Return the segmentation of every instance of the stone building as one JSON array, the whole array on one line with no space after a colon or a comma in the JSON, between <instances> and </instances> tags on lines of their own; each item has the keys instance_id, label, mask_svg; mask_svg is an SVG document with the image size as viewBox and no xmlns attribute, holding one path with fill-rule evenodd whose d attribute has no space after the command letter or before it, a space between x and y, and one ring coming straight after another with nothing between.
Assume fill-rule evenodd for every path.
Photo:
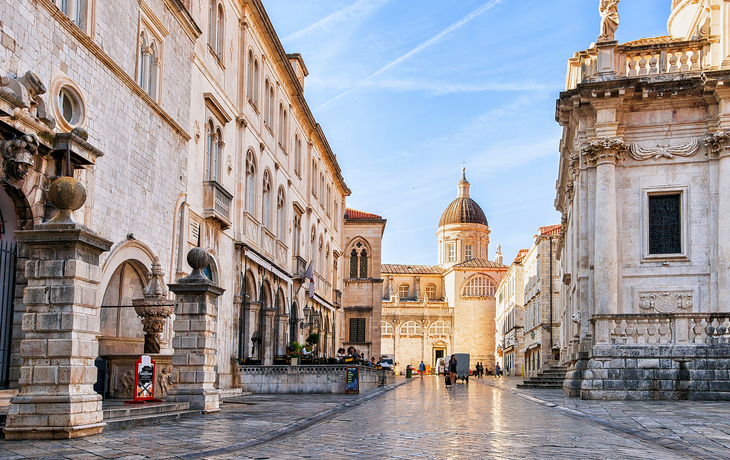
<instances>
[{"instance_id":1,"label":"stone building","mask_svg":"<svg viewBox=\"0 0 730 460\"><path fill-rule=\"evenodd\" d=\"M198 397L203 410L215 410L218 392L237 387L239 363L280 363L287 343L320 331L319 353L330 354L342 342L340 313L345 199L349 194L335 157L303 96L307 71L301 55L285 53L260 0L214 0L193 4L188 0L131 0L111 3L92 0L9 2L0 11L0 146L3 156L1 199L0 275L5 280L0 307L3 316L1 386L22 390L11 402L6 437L77 437L102 431L101 400L92 388L97 376L94 359L100 356L109 366L108 397L131 397L132 365L149 343L132 301L167 302L166 283L176 294L176 320L157 321L156 363L172 374L176 398ZM49 200L49 184L63 176L74 176L87 190L85 204L70 218L71 203L52 221L60 202ZM314 264L314 298L305 297L307 264ZM191 275L190 259L204 266Z\"/></svg>"},{"instance_id":2,"label":"stone building","mask_svg":"<svg viewBox=\"0 0 730 460\"><path fill-rule=\"evenodd\" d=\"M570 58L566 90L557 101L556 118L563 128L556 206L563 216L563 231L557 248L563 284L560 297L561 361L570 366L565 385L566 393L586 399L730 399L728 324L730 319L728 281L730 258L730 92L727 88L730 65L730 40L729 3L719 0L673 0L667 35L618 44L613 38L612 27L606 27L596 45Z\"/></svg>"},{"instance_id":3,"label":"stone building","mask_svg":"<svg viewBox=\"0 0 730 460\"><path fill-rule=\"evenodd\" d=\"M524 339L519 350L524 357L524 376L533 376L559 363L559 348L558 341L559 335L558 310L560 289L558 263L556 259L556 244L560 229L560 225L540 227L534 239L534 245L525 253L522 263L524 268L523 275L522 295L524 318Z\"/></svg>"},{"instance_id":4,"label":"stone building","mask_svg":"<svg viewBox=\"0 0 730 460\"><path fill-rule=\"evenodd\" d=\"M436 266L422 266L383 264L381 272L384 282L382 310L381 346L383 353L394 355L399 367L403 368L409 364L416 366L422 360L427 366L435 366L437 359L455 353L469 353L472 366L478 361L493 369L495 348L495 291L508 267L487 259L490 232L485 214L481 208L469 195L470 186L464 172L458 186L458 197L445 210L440 220L437 235L439 262Z\"/></svg>"},{"instance_id":5,"label":"stone building","mask_svg":"<svg viewBox=\"0 0 730 460\"><path fill-rule=\"evenodd\" d=\"M354 347L365 355L368 360L372 357L379 359L381 353L381 332L383 280L381 276L381 261L382 241L386 220L380 216L347 208L345 215L345 254L346 258L345 269L342 331L340 335L344 348Z\"/></svg>"},{"instance_id":6,"label":"stone building","mask_svg":"<svg viewBox=\"0 0 730 460\"><path fill-rule=\"evenodd\" d=\"M524 354L519 351L523 347L524 325L524 271L523 260L528 250L522 248L508 269L497 288L497 297L495 317L496 321L496 345L495 362L499 363L504 375L522 375L524 363Z\"/></svg>"}]
</instances>

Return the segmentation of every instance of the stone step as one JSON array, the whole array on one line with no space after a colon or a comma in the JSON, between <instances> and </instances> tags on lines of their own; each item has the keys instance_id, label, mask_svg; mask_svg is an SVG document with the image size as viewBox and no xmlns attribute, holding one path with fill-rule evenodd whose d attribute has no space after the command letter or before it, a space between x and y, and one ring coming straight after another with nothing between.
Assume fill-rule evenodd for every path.
<instances>
[{"instance_id":1,"label":"stone step","mask_svg":"<svg viewBox=\"0 0 730 460\"><path fill-rule=\"evenodd\" d=\"M529 383L524 383L522 384L518 384L515 386L519 389L562 389L563 387L562 383L558 385L558 384L549 385L545 384L545 385Z\"/></svg>"},{"instance_id":2,"label":"stone step","mask_svg":"<svg viewBox=\"0 0 730 460\"><path fill-rule=\"evenodd\" d=\"M105 420L111 419L135 417L140 417L169 412L185 411L190 409L190 402L170 403L166 402L135 405L113 402L115 403L104 404L103 414Z\"/></svg>"},{"instance_id":3,"label":"stone step","mask_svg":"<svg viewBox=\"0 0 730 460\"><path fill-rule=\"evenodd\" d=\"M127 417L111 419L104 419L106 426L104 432L119 430L137 426L155 425L161 422L180 419L180 418L193 416L202 414L200 410L183 410L179 411L175 411L158 413L140 416Z\"/></svg>"}]
</instances>

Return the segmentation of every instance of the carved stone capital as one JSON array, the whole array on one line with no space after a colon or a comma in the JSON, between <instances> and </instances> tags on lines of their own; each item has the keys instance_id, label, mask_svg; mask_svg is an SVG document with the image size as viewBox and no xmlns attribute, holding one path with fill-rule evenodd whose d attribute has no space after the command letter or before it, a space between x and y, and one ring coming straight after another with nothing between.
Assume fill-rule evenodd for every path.
<instances>
[{"instance_id":1,"label":"carved stone capital","mask_svg":"<svg viewBox=\"0 0 730 460\"><path fill-rule=\"evenodd\" d=\"M730 132L724 131L711 134L704 138L704 143L707 148L710 158L721 158L730 154Z\"/></svg>"},{"instance_id":2,"label":"carved stone capital","mask_svg":"<svg viewBox=\"0 0 730 460\"><path fill-rule=\"evenodd\" d=\"M629 147L622 139L610 139L606 138L592 141L582 147L582 153L588 162L590 166L596 166L604 164L615 164L624 160Z\"/></svg>"}]
</instances>

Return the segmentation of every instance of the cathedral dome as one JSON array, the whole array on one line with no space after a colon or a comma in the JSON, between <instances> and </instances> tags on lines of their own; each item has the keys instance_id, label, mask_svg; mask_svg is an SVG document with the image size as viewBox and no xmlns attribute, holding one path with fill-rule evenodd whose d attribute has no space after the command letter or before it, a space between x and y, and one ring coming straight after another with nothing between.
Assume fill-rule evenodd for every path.
<instances>
[{"instance_id":1,"label":"cathedral dome","mask_svg":"<svg viewBox=\"0 0 730 460\"><path fill-rule=\"evenodd\" d=\"M488 226L488 223L485 214L480 206L472 199L468 197L460 197L455 200L447 207L442 216L439 225L440 227L451 224L478 224Z\"/></svg>"},{"instance_id":2,"label":"cathedral dome","mask_svg":"<svg viewBox=\"0 0 730 460\"><path fill-rule=\"evenodd\" d=\"M439 227L452 224L476 224L488 226L486 216L483 210L474 200L469 197L469 183L465 178L465 168L462 172L462 178L458 185L459 194L458 198L449 205L444 212L439 223Z\"/></svg>"}]
</instances>

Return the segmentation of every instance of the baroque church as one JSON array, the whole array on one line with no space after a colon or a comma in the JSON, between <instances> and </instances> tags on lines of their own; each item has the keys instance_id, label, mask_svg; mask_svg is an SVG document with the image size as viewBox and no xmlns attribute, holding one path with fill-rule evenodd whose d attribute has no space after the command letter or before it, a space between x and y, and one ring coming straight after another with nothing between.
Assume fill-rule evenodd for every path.
<instances>
[{"instance_id":1,"label":"baroque church","mask_svg":"<svg viewBox=\"0 0 730 460\"><path fill-rule=\"evenodd\" d=\"M399 369L411 364L415 367L422 361L428 366L435 366L438 359L456 353L469 353L471 365L481 362L488 368L493 368L495 361L495 329L496 289L508 268L502 264L500 251L498 247L495 261L488 260L490 230L484 211L470 196L470 186L464 169L458 187L458 196L442 213L437 232L438 264L431 266L399 264L383 264L380 271L383 280L382 311L380 334L382 354L393 355Z\"/></svg>"}]
</instances>

